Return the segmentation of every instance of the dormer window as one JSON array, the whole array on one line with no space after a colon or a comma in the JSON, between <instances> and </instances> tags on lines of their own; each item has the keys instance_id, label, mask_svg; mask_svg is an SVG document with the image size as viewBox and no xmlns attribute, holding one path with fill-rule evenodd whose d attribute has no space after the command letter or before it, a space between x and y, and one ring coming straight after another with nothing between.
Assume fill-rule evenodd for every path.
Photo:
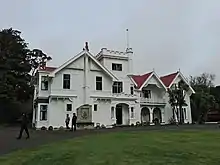
<instances>
[{"instance_id":1,"label":"dormer window","mask_svg":"<svg viewBox=\"0 0 220 165\"><path fill-rule=\"evenodd\" d=\"M112 70L115 71L122 71L122 64L120 64L112 63Z\"/></svg>"}]
</instances>

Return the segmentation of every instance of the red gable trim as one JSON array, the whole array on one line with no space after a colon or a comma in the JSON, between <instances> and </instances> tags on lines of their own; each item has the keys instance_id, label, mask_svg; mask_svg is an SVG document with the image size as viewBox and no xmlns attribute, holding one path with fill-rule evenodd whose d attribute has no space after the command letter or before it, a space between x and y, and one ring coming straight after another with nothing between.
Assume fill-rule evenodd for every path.
<instances>
[{"instance_id":1,"label":"red gable trim","mask_svg":"<svg viewBox=\"0 0 220 165\"><path fill-rule=\"evenodd\" d=\"M143 84L150 76L153 72L149 72L151 73L147 73L143 75L133 75L132 78L135 82L137 85L138 90Z\"/></svg>"},{"instance_id":2,"label":"red gable trim","mask_svg":"<svg viewBox=\"0 0 220 165\"><path fill-rule=\"evenodd\" d=\"M166 87L169 87L170 85L176 77L178 73L177 71L176 73L174 73L161 77L160 78L162 82L163 82Z\"/></svg>"},{"instance_id":3,"label":"red gable trim","mask_svg":"<svg viewBox=\"0 0 220 165\"><path fill-rule=\"evenodd\" d=\"M51 72L55 70L56 69L58 68L52 67L45 67L43 68L39 68L39 71L44 71Z\"/></svg>"}]
</instances>

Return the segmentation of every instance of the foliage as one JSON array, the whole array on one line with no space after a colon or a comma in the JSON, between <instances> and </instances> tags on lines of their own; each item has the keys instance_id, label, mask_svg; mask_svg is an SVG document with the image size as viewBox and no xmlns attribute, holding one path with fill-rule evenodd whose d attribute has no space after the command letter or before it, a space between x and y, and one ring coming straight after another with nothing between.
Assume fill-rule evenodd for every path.
<instances>
[{"instance_id":1,"label":"foliage","mask_svg":"<svg viewBox=\"0 0 220 165\"><path fill-rule=\"evenodd\" d=\"M216 143L219 139L219 132L215 130L213 131L206 131L202 130L190 131L185 130L175 131L164 130L162 131L153 131L119 132L115 133L99 134L82 137L72 139L65 141L56 142L48 145L38 147L34 149L27 149L11 153L0 158L0 165L51 165L69 165L67 164L76 165L130 165L183 165L215 165L219 164L220 150L220 143ZM50 142L51 134L48 132L43 134L45 137L39 136L41 140L44 139ZM29 145L30 146L31 141L24 142L24 145ZM37 143L33 139L32 143ZM37 136L32 138L37 139Z\"/></svg>"},{"instance_id":2,"label":"foliage","mask_svg":"<svg viewBox=\"0 0 220 165\"><path fill-rule=\"evenodd\" d=\"M173 112L176 113L177 119L180 124L183 124L184 122L183 110L182 107L186 104L185 97L186 93L189 89L189 86L188 86L183 80L179 81L177 85L175 83L174 86L169 89L168 90L169 98L169 102L172 108L173 108ZM179 112L177 111L177 107L179 108ZM173 117L174 119L174 116Z\"/></svg>"},{"instance_id":3,"label":"foliage","mask_svg":"<svg viewBox=\"0 0 220 165\"><path fill-rule=\"evenodd\" d=\"M39 66L45 65L47 61L51 59L51 58L38 49L30 50L27 43L25 41L21 36L21 32L17 30L11 29L4 29L0 31L0 108L4 105L5 109L1 109L1 114L7 114L5 111L9 111L9 106L5 106L7 105L21 103L23 104L32 97L33 93L33 77L36 70ZM15 107L10 110L10 114L12 115L13 111L17 114L15 111L17 111L17 107ZM0 117L5 119L4 115Z\"/></svg>"},{"instance_id":4,"label":"foliage","mask_svg":"<svg viewBox=\"0 0 220 165\"><path fill-rule=\"evenodd\" d=\"M208 111L213 108L217 108L218 105L215 103L217 103L215 97L211 92L211 90L215 89L213 81L215 80L215 74L203 73L199 76L194 76L196 77L190 76L190 83L192 87L195 91L196 93L191 96L191 101L190 99L191 105L193 122L194 121L200 122L200 123L205 121L206 117Z\"/></svg>"}]
</instances>

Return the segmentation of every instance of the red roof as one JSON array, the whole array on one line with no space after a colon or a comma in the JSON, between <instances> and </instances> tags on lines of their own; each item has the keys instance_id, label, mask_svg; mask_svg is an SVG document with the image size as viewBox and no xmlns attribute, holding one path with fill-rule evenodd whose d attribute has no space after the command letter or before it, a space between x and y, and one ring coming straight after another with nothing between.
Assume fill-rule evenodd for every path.
<instances>
[{"instance_id":1,"label":"red roof","mask_svg":"<svg viewBox=\"0 0 220 165\"><path fill-rule=\"evenodd\" d=\"M171 74L161 77L160 78L162 82L163 82L166 87L169 87L172 82L175 78L177 76L178 72L176 72Z\"/></svg>"},{"instance_id":2,"label":"red roof","mask_svg":"<svg viewBox=\"0 0 220 165\"><path fill-rule=\"evenodd\" d=\"M55 70L56 69L58 68L54 67L46 67L44 68L39 68L39 71L46 71L51 72Z\"/></svg>"},{"instance_id":3,"label":"red roof","mask_svg":"<svg viewBox=\"0 0 220 165\"><path fill-rule=\"evenodd\" d=\"M133 75L132 78L136 83L137 84L137 88L140 88L143 84L149 77L152 73L152 72L148 73L147 73L143 75Z\"/></svg>"}]
</instances>

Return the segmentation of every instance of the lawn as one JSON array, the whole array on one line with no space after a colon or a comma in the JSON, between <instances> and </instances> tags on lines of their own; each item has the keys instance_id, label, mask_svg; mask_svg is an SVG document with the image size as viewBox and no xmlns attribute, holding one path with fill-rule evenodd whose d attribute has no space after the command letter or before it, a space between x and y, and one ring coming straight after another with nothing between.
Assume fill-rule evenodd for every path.
<instances>
[{"instance_id":1,"label":"lawn","mask_svg":"<svg viewBox=\"0 0 220 165\"><path fill-rule=\"evenodd\" d=\"M161 131L131 132L109 133L77 138L70 140L39 147L31 150L23 150L15 152L0 158L0 164L3 165L114 165L187 165L219 165L220 161L220 131L198 131Z\"/></svg>"}]
</instances>

